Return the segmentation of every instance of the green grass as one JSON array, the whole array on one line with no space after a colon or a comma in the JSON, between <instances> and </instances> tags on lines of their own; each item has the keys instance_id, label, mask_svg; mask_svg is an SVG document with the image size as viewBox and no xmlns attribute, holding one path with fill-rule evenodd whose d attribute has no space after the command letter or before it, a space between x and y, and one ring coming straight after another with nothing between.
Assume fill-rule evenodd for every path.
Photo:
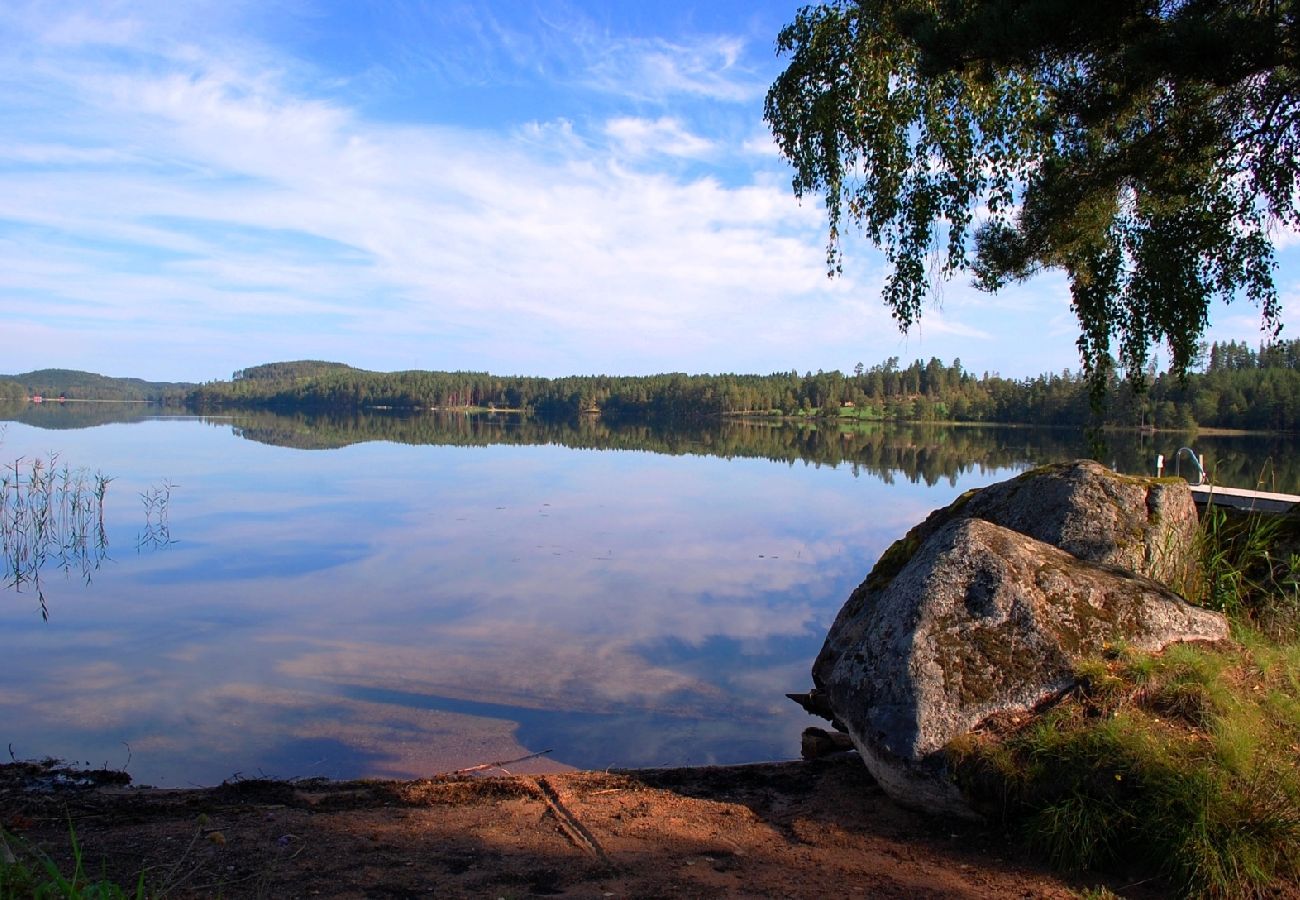
<instances>
[{"instance_id":1,"label":"green grass","mask_svg":"<svg viewBox=\"0 0 1300 900\"><path fill-rule=\"evenodd\" d=\"M70 828L70 842L73 855L73 871L66 876L54 861L37 849L18 844L19 853L15 853L4 833L0 831L0 900L56 900L125 900L130 897L140 900L146 896L142 873L133 890L128 891L109 879L94 879L85 871L81 850L74 831Z\"/></svg>"},{"instance_id":2,"label":"green grass","mask_svg":"<svg viewBox=\"0 0 1300 900\"><path fill-rule=\"evenodd\" d=\"M1297 883L1300 878L1300 701L1293 669L1261 657L1247 646L1224 649L1183 647L1159 657L1087 662L1079 668L1083 686L1068 700L1027 728L1002 740L971 741L955 746L958 773L982 809L1021 830L1028 844L1066 870L1154 868L1178 893L1189 896L1254 896L1278 882ZM1264 657L1299 652L1292 647L1264 650Z\"/></svg>"},{"instance_id":3,"label":"green grass","mask_svg":"<svg viewBox=\"0 0 1300 900\"><path fill-rule=\"evenodd\" d=\"M839 411L839 417L843 419L853 419L865 421L883 421L885 417L883 411L871 405L864 405L856 407L841 407Z\"/></svg>"},{"instance_id":4,"label":"green grass","mask_svg":"<svg viewBox=\"0 0 1300 900\"><path fill-rule=\"evenodd\" d=\"M964 737L950 746L956 777L978 808L1021 834L1026 843L1059 867L1070 871L1099 870L1140 879L1159 876L1177 895L1192 897L1248 897L1264 895L1281 885L1300 888L1300 638L1291 606L1295 600L1295 554L1278 555L1292 523L1227 522L1210 515L1204 524L1202 553L1206 568L1201 601L1226 612L1233 623L1233 641L1224 645L1177 645L1160 654L1137 653L1121 646L1077 664L1078 688L1065 700L1014 732Z\"/></svg>"}]
</instances>

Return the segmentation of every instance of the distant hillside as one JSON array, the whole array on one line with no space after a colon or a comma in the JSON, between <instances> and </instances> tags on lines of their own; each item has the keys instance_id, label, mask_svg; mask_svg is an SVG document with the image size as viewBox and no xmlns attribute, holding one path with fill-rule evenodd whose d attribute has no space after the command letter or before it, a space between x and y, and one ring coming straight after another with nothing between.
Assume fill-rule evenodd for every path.
<instances>
[{"instance_id":1,"label":"distant hillside","mask_svg":"<svg viewBox=\"0 0 1300 900\"><path fill-rule=\"evenodd\" d=\"M0 398L20 398L38 394L52 398L62 396L74 400L141 400L157 402L183 402L195 384L178 382L151 382L136 378L116 378L83 371L51 368L13 375L0 375Z\"/></svg>"},{"instance_id":2,"label":"distant hillside","mask_svg":"<svg viewBox=\"0 0 1300 900\"><path fill-rule=\"evenodd\" d=\"M300 360L264 364L237 371L233 375L232 380L279 381L289 381L350 373L374 374L342 363L313 360Z\"/></svg>"}]
</instances>

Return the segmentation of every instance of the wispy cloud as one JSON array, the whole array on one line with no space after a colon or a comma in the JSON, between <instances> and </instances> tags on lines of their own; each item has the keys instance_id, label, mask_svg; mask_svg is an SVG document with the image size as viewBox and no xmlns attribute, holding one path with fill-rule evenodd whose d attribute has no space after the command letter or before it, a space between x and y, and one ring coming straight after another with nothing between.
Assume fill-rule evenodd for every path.
<instances>
[{"instance_id":1,"label":"wispy cloud","mask_svg":"<svg viewBox=\"0 0 1300 900\"><path fill-rule=\"evenodd\" d=\"M605 132L624 152L634 157L658 154L687 157L704 157L715 149L715 142L687 132L679 120L669 117L662 117L654 120L632 117L617 117L606 123Z\"/></svg>"},{"instance_id":2,"label":"wispy cloud","mask_svg":"<svg viewBox=\"0 0 1300 900\"><path fill-rule=\"evenodd\" d=\"M588 85L611 93L646 100L661 100L682 95L736 103L748 102L763 96L768 85L763 75L741 63L745 44L741 38L726 36L706 36L678 43L660 40L622 40L605 46L602 53L591 64Z\"/></svg>"}]
</instances>

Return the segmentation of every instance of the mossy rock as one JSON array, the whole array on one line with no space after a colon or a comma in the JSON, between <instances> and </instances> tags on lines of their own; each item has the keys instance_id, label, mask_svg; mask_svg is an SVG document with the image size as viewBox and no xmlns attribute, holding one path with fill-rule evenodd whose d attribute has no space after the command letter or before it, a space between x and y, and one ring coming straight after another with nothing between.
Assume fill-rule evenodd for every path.
<instances>
[{"instance_id":1,"label":"mossy rock","mask_svg":"<svg viewBox=\"0 0 1300 900\"><path fill-rule=\"evenodd\" d=\"M1084 560L1035 539L979 519L957 517L936 531L845 628L857 635L855 643L836 655L819 686L881 786L898 801L939 813L964 813L964 801L946 776L944 749L952 740L993 717L1028 710L1072 687L1076 662L1120 641L1137 650L1156 650L1176 641L1226 639L1229 630L1223 617L1191 606L1157 581Z\"/></svg>"},{"instance_id":2,"label":"mossy rock","mask_svg":"<svg viewBox=\"0 0 1300 900\"><path fill-rule=\"evenodd\" d=\"M1180 590L1183 584L1196 583L1198 516L1187 482L1178 478L1148 478L1118 474L1091 460L1079 460L1034 468L1008 480L977 490L967 491L946 507L935 511L890 546L842 608L813 667L814 684L821 688L828 670L840 653L860 640L860 630L853 625L934 533L958 519L978 518L1055 546L1085 561L1114 566L1155 579Z\"/></svg>"},{"instance_id":3,"label":"mossy rock","mask_svg":"<svg viewBox=\"0 0 1300 900\"><path fill-rule=\"evenodd\" d=\"M1024 710L1073 686L1073 663L1114 643L1154 649L1172 641L1226 637L1224 619L1189 606L1169 586L1194 581L1198 519L1189 489L1182 479L1153 479L1119 475L1092 461L1078 461L1037 468L1004 482L963 494L947 507L937 510L891 545L841 609L813 668L813 707L848 732L884 789L896 798L935 812L970 812L947 778L942 748L955 737L1008 710Z\"/></svg>"}]
</instances>

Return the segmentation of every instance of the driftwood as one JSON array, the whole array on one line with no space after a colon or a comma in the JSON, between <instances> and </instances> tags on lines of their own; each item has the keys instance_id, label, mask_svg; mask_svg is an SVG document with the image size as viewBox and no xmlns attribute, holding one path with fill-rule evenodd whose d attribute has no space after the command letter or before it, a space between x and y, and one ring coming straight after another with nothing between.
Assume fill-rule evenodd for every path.
<instances>
[{"instance_id":1,"label":"driftwood","mask_svg":"<svg viewBox=\"0 0 1300 900\"><path fill-rule=\"evenodd\" d=\"M461 775L491 769L499 769L509 775L511 774L505 766L537 758L552 753L551 748L528 755L509 760L486 763L456 770L452 774Z\"/></svg>"}]
</instances>

